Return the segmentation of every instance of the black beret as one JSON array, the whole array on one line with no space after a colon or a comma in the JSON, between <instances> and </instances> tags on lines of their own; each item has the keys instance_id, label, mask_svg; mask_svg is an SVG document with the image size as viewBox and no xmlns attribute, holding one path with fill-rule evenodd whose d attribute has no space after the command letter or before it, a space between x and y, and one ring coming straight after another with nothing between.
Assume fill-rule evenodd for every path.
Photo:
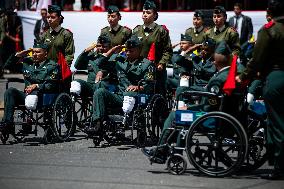
<instances>
[{"instance_id":1,"label":"black beret","mask_svg":"<svg viewBox=\"0 0 284 189\"><path fill-rule=\"evenodd\" d=\"M108 13L111 14L115 12L119 12L119 8L118 7L114 5L110 5L107 10Z\"/></svg>"},{"instance_id":2,"label":"black beret","mask_svg":"<svg viewBox=\"0 0 284 189\"><path fill-rule=\"evenodd\" d=\"M211 38L207 38L207 39L203 41L202 45L205 46L209 47L210 48L215 48L216 44L216 41L215 40Z\"/></svg>"},{"instance_id":3,"label":"black beret","mask_svg":"<svg viewBox=\"0 0 284 189\"><path fill-rule=\"evenodd\" d=\"M222 14L226 15L226 11L224 7L222 6L216 6L214 9L214 14Z\"/></svg>"},{"instance_id":4,"label":"black beret","mask_svg":"<svg viewBox=\"0 0 284 189\"><path fill-rule=\"evenodd\" d=\"M47 50L49 48L47 44L42 42L40 42L36 40L34 40L34 43L33 48L39 48Z\"/></svg>"},{"instance_id":5,"label":"black beret","mask_svg":"<svg viewBox=\"0 0 284 189\"><path fill-rule=\"evenodd\" d=\"M192 42L192 37L190 35L186 34L181 34L181 40L179 41L185 41Z\"/></svg>"},{"instance_id":6,"label":"black beret","mask_svg":"<svg viewBox=\"0 0 284 189\"><path fill-rule=\"evenodd\" d=\"M221 41L217 46L215 50L215 53L224 55L227 56L225 55L230 55L232 52L230 48L226 42L225 41Z\"/></svg>"},{"instance_id":7,"label":"black beret","mask_svg":"<svg viewBox=\"0 0 284 189\"><path fill-rule=\"evenodd\" d=\"M99 36L97 42L101 44L111 44L111 40L109 36L107 35L102 34L102 35Z\"/></svg>"},{"instance_id":8,"label":"black beret","mask_svg":"<svg viewBox=\"0 0 284 189\"><path fill-rule=\"evenodd\" d=\"M156 10L157 8L154 2L152 1L146 0L146 1L143 6L143 9L147 10L151 9Z\"/></svg>"},{"instance_id":9,"label":"black beret","mask_svg":"<svg viewBox=\"0 0 284 189\"><path fill-rule=\"evenodd\" d=\"M200 10L196 10L194 14L195 17L202 17L200 18L204 19L204 15L202 11Z\"/></svg>"},{"instance_id":10,"label":"black beret","mask_svg":"<svg viewBox=\"0 0 284 189\"><path fill-rule=\"evenodd\" d=\"M126 42L126 48L131 48L140 47L142 43L141 42L137 36L136 35L132 35Z\"/></svg>"},{"instance_id":11,"label":"black beret","mask_svg":"<svg viewBox=\"0 0 284 189\"><path fill-rule=\"evenodd\" d=\"M48 13L54 13L54 12L58 14L59 15L61 15L61 8L57 5L49 5L48 8Z\"/></svg>"}]
</instances>

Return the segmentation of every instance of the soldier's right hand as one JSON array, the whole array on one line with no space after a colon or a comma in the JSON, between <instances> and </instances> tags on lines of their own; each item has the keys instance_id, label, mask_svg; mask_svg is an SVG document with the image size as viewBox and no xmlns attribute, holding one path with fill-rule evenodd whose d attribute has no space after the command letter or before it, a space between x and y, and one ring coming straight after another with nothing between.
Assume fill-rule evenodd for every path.
<instances>
[{"instance_id":1,"label":"soldier's right hand","mask_svg":"<svg viewBox=\"0 0 284 189\"><path fill-rule=\"evenodd\" d=\"M25 50L18 52L17 52L15 56L17 57L21 57L19 58L27 56L29 52L30 53L32 50L32 48Z\"/></svg>"}]
</instances>

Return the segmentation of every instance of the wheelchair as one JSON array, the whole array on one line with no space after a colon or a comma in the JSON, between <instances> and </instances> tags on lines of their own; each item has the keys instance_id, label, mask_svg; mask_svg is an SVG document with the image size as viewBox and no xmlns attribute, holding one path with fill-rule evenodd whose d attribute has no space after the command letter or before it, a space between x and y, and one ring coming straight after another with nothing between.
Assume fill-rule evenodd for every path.
<instances>
[{"instance_id":1,"label":"wheelchair","mask_svg":"<svg viewBox=\"0 0 284 189\"><path fill-rule=\"evenodd\" d=\"M165 148L167 157L166 162L167 168L170 173L177 175L182 174L186 171L187 165L187 161L183 155L183 151L185 151L189 161L199 172L208 176L219 177L223 177L231 175L235 173L239 170L251 171L256 169L263 165L267 159L264 135L262 132L265 128L266 124L266 120L265 116L257 116L253 110L249 110L246 103L244 103L244 94L236 94L231 96L227 96L223 94L218 95L210 92L190 91L185 91L178 96L177 99L181 97L186 98L190 105L190 110L178 110L178 103L176 103L175 119L169 129L170 133L165 144L158 146L153 157L150 158L151 163L156 162L159 148ZM173 141L178 134L183 144L179 146ZM205 102L210 103L210 108L202 105L202 112L199 105Z\"/></svg>"},{"instance_id":2,"label":"wheelchair","mask_svg":"<svg viewBox=\"0 0 284 189\"><path fill-rule=\"evenodd\" d=\"M143 94L139 93L135 98L136 103L133 109L130 113L123 113L122 107L116 108L111 108L107 109L108 115L102 122L103 126L103 137L94 136L87 136L92 139L95 146L99 146L102 139L103 138L110 144L130 143L135 145L139 147L147 145L147 142L155 143L158 139L164 121L167 116L168 109L167 108L167 102L163 96L159 94ZM93 98L91 97L82 98L81 96L75 94L71 94L73 103L74 111L74 123L81 129L82 129L91 124ZM138 85L146 81L142 80L144 81L140 81ZM152 82L151 80L146 82Z\"/></svg>"},{"instance_id":3,"label":"wheelchair","mask_svg":"<svg viewBox=\"0 0 284 189\"><path fill-rule=\"evenodd\" d=\"M73 118L73 107L72 100L69 94L65 93L57 93L51 94L43 93L39 91L38 94L38 100L37 105L35 110L26 109L25 105L19 105L15 107L14 118L14 128L9 131L2 131L0 137L3 144L6 144L10 134L19 142L23 141L24 138L30 134L35 134L33 135L38 136L38 126L42 127L44 131L43 139L43 143L46 144L54 142L63 142L67 140L74 132ZM24 79L14 78L8 78L6 84L6 89L8 89L10 83L16 82L19 83L24 83ZM23 129L16 129L19 125ZM59 82L57 79L55 82Z\"/></svg>"}]
</instances>

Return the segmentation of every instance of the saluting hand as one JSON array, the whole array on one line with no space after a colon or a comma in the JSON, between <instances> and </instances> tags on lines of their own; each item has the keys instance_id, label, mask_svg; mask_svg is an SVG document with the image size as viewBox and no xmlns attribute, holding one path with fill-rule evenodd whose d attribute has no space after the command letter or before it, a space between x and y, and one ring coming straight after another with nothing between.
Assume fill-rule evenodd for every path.
<instances>
[{"instance_id":1,"label":"saluting hand","mask_svg":"<svg viewBox=\"0 0 284 189\"><path fill-rule=\"evenodd\" d=\"M15 56L20 58L23 57L28 56L26 55L32 51L32 48L25 50L18 52L17 52Z\"/></svg>"},{"instance_id":2,"label":"saluting hand","mask_svg":"<svg viewBox=\"0 0 284 189\"><path fill-rule=\"evenodd\" d=\"M158 71L162 71L164 66L162 65L164 64L158 64L157 69Z\"/></svg>"}]
</instances>

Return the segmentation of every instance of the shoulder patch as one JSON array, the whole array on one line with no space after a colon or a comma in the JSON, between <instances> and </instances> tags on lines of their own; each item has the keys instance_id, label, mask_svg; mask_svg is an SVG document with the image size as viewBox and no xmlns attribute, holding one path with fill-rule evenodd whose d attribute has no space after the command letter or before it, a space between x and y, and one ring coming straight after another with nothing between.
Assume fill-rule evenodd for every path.
<instances>
[{"instance_id":1,"label":"shoulder patch","mask_svg":"<svg viewBox=\"0 0 284 189\"><path fill-rule=\"evenodd\" d=\"M271 21L265 24L264 27L265 29L269 29L270 28L274 25L275 25L275 23L272 19Z\"/></svg>"},{"instance_id":2,"label":"shoulder patch","mask_svg":"<svg viewBox=\"0 0 284 189\"><path fill-rule=\"evenodd\" d=\"M168 27L167 29L166 25L162 25L163 28L168 32L169 32Z\"/></svg>"}]
</instances>

